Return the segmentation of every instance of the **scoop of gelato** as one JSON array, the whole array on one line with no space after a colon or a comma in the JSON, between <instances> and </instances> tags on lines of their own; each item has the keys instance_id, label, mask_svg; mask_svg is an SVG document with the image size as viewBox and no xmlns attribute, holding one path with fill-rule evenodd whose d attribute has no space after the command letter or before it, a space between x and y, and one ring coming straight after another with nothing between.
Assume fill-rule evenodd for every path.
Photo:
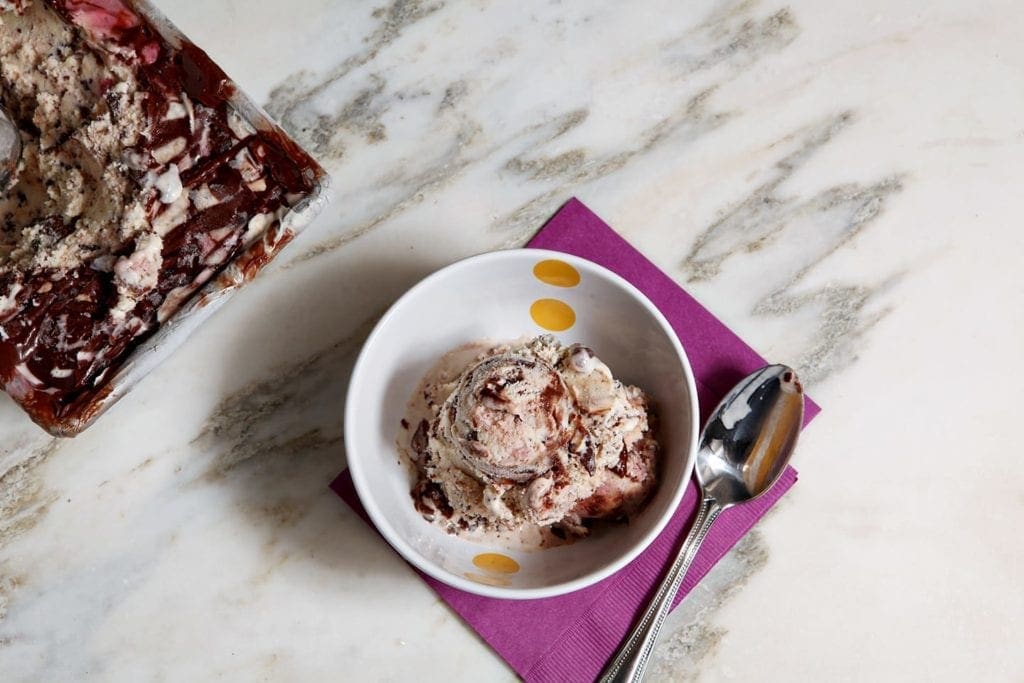
<instances>
[{"instance_id":1,"label":"scoop of gelato","mask_svg":"<svg viewBox=\"0 0 1024 683\"><path fill-rule=\"evenodd\" d=\"M490 357L467 371L448 401L441 420L452 441L454 461L463 470L483 482L507 481L524 482L550 470L557 461L558 454L572 436L574 407L570 392L556 371L541 361L516 354L508 353Z\"/></svg>"},{"instance_id":2,"label":"scoop of gelato","mask_svg":"<svg viewBox=\"0 0 1024 683\"><path fill-rule=\"evenodd\" d=\"M564 347L551 335L495 347L478 344L449 353L429 372L413 397L400 441L417 474L412 493L417 508L425 517L453 533L505 532L528 529L541 531L542 544L588 535L593 519L625 519L641 510L656 486L658 449L652 434L647 397L638 387L622 385L590 348L577 344Z\"/></svg>"}]
</instances>

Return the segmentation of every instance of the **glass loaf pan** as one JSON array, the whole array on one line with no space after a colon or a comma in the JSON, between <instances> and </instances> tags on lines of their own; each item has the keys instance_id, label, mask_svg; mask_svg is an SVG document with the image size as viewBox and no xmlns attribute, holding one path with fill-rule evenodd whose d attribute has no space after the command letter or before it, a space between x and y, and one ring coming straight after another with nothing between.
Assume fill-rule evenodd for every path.
<instances>
[{"instance_id":1,"label":"glass loaf pan","mask_svg":"<svg viewBox=\"0 0 1024 683\"><path fill-rule=\"evenodd\" d=\"M324 206L329 178L323 168L304 151L256 104L200 50L148 0L119 0L123 5L136 14L158 34L161 41L178 53L189 52L190 56L209 64L211 74L219 80L212 85L238 116L284 151L286 159L299 168L308 182L309 191L281 201L280 208L288 207L278 221L272 221L245 236L247 244L202 285L173 313L137 345L126 350L101 378L74 400L71 408L60 415L41 409L30 400L15 399L34 421L53 435L72 436L82 431L131 390L135 384L162 362L241 286L255 277L299 231L303 229Z\"/></svg>"}]
</instances>

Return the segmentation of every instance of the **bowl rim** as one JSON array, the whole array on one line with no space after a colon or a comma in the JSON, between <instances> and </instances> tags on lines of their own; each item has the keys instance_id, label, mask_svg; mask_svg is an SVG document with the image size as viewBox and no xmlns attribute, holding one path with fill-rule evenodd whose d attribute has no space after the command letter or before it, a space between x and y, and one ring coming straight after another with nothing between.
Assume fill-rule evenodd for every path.
<instances>
[{"instance_id":1,"label":"bowl rim","mask_svg":"<svg viewBox=\"0 0 1024 683\"><path fill-rule=\"evenodd\" d=\"M403 559L425 574L449 586L474 594L488 597L520 600L552 597L573 592L595 584L617 572L635 559L660 535L676 512L693 474L699 430L699 409L695 378L687 355L675 332L661 311L634 285L607 268L582 257L547 249L520 248L486 252L458 260L429 274L406 291L392 304L376 324L364 343L355 362L346 394L344 413L344 435L347 464L358 497L375 528ZM369 351L379 336L383 334L394 317L420 292L440 280L480 264L509 258L536 260L546 258L563 260L578 268L595 272L623 290L652 316L670 342L681 365L690 397L690 425L683 473L665 511L645 534L626 551L601 567L571 580L537 588L522 588L493 586L477 583L442 569L423 556L397 533L378 506L362 470L359 457L353 457L356 430L354 393L361 386L368 362Z\"/></svg>"}]
</instances>

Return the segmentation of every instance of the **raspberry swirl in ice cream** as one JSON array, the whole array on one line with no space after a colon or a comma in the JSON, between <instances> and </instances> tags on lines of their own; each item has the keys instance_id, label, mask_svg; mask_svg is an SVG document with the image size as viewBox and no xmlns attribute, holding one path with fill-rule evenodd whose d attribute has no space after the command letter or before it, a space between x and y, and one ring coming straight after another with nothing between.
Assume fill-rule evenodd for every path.
<instances>
[{"instance_id":1,"label":"raspberry swirl in ice cream","mask_svg":"<svg viewBox=\"0 0 1024 683\"><path fill-rule=\"evenodd\" d=\"M415 471L413 502L424 517L453 533L476 536L495 534L548 546L588 534L594 520L623 520L637 513L648 500L656 484L658 447L653 437L646 395L638 388L621 384L590 348L577 344L565 347L548 334L532 340L502 345L472 344L447 354L427 375L412 400L398 442Z\"/></svg>"}]
</instances>

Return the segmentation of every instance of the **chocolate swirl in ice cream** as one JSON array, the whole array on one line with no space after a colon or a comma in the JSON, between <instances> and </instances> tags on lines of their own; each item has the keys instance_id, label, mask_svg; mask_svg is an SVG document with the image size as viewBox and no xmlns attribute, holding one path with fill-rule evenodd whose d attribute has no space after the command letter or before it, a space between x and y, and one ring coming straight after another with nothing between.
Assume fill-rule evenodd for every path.
<instances>
[{"instance_id":1,"label":"chocolate swirl in ice cream","mask_svg":"<svg viewBox=\"0 0 1024 683\"><path fill-rule=\"evenodd\" d=\"M482 480L525 482L552 468L556 461L558 450L564 447L572 435L574 407L569 392L558 373L541 361L512 354L503 354L486 359L466 373L442 410L442 429L447 428L455 448L453 452L454 460L460 468Z\"/></svg>"},{"instance_id":2,"label":"chocolate swirl in ice cream","mask_svg":"<svg viewBox=\"0 0 1024 683\"><path fill-rule=\"evenodd\" d=\"M18 126L24 148L17 183L0 196L0 385L45 428L61 433L85 419L131 352L165 323L205 284L233 263L248 276L260 265L259 245L286 212L311 191L318 166L275 130L256 130L232 105L232 84L204 53L186 41L168 42L129 0L0 0L0 102ZM274 244L288 241L286 232Z\"/></svg>"},{"instance_id":3,"label":"chocolate swirl in ice cream","mask_svg":"<svg viewBox=\"0 0 1024 683\"><path fill-rule=\"evenodd\" d=\"M411 404L399 443L417 472L412 494L416 508L427 518L453 533L537 531L542 545L587 535L593 520L627 518L642 509L656 485L658 447L654 439L646 395L638 388L621 384L590 348L577 344L564 347L549 335L524 342L497 346L473 345L449 353L424 379Z\"/></svg>"}]
</instances>

